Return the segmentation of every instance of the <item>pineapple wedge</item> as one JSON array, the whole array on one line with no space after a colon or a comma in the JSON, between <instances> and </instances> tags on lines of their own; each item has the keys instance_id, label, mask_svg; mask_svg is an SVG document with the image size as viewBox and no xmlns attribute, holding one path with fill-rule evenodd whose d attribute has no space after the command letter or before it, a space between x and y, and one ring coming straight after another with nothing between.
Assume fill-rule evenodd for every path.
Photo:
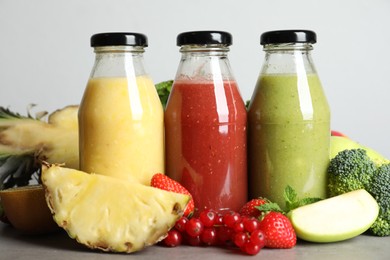
<instances>
[{"instance_id":1,"label":"pineapple wedge","mask_svg":"<svg viewBox=\"0 0 390 260\"><path fill-rule=\"evenodd\" d=\"M42 168L42 181L45 188L46 200L57 224L66 230L71 237L90 248L108 251L129 253L140 250L147 246L152 245L163 239L169 230L181 216L190 198L186 195L169 192L140 184L102 175L90 174L76 170L53 165Z\"/></svg>"}]
</instances>

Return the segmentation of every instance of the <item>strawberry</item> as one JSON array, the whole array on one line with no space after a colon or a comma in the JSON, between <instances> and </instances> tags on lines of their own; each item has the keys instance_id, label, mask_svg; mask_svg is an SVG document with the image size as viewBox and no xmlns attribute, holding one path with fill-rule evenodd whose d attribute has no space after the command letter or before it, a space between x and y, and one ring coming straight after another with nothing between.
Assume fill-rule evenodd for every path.
<instances>
[{"instance_id":1,"label":"strawberry","mask_svg":"<svg viewBox=\"0 0 390 260\"><path fill-rule=\"evenodd\" d=\"M297 241L296 234L289 219L283 214L279 212L272 211L265 215L263 219L259 225L259 229L262 230L265 235L266 240L265 247L272 248L291 248L295 246Z\"/></svg>"},{"instance_id":2,"label":"strawberry","mask_svg":"<svg viewBox=\"0 0 390 260\"><path fill-rule=\"evenodd\" d=\"M189 203L188 203L183 215L187 217L191 216L194 210L194 202L192 196L188 190L179 183L176 181L161 173L158 173L154 174L151 180L151 186L157 188L164 190L182 194L189 195L191 199L190 199Z\"/></svg>"},{"instance_id":3,"label":"strawberry","mask_svg":"<svg viewBox=\"0 0 390 260\"><path fill-rule=\"evenodd\" d=\"M257 198L249 201L239 210L239 214L242 216L245 216L258 218L261 214L262 212L258 209L256 207L264 204L268 202L266 199L261 198Z\"/></svg>"}]
</instances>

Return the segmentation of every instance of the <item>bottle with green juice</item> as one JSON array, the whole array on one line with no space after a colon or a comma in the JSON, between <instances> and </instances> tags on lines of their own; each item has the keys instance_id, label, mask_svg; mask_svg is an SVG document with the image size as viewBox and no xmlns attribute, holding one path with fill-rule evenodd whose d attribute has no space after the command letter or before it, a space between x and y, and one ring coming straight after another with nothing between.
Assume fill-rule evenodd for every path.
<instances>
[{"instance_id":1,"label":"bottle with green juice","mask_svg":"<svg viewBox=\"0 0 390 260\"><path fill-rule=\"evenodd\" d=\"M305 30L287 30L283 31L272 31L261 34L260 44L264 46L265 60L252 97L250 102L248 114L248 154L249 198L265 197L285 208L283 193L287 185L295 189L300 197L314 197L325 198L327 181L326 174L329 161L330 121L330 111L329 106L311 57L312 44L316 42L316 32Z\"/></svg>"}]
</instances>

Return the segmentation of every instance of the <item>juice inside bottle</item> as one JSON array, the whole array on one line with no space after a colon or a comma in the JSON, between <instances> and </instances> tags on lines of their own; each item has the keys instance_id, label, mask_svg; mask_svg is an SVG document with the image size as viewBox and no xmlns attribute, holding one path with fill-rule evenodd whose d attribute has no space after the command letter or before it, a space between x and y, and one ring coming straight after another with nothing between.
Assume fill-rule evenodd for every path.
<instances>
[{"instance_id":1,"label":"juice inside bottle","mask_svg":"<svg viewBox=\"0 0 390 260\"><path fill-rule=\"evenodd\" d=\"M323 98L323 91L317 75L307 75L307 84L302 86L296 75L261 75L257 84L258 94L252 101L248 115L250 144L248 152L251 156L249 168L252 173L250 183L251 197L264 196L284 207L286 203L282 193L288 184L298 192L300 197L313 197L326 198L326 171L329 161L329 145L330 127L329 108L327 102ZM307 101L299 103L299 96Z\"/></svg>"},{"instance_id":2,"label":"juice inside bottle","mask_svg":"<svg viewBox=\"0 0 390 260\"><path fill-rule=\"evenodd\" d=\"M174 85L175 90L170 98L168 107L165 114L167 150L167 173L186 187L194 197L195 204L199 209L210 208L217 210L227 209L238 210L247 200L246 156L246 111L243 103L234 102L241 99L235 82L225 82L219 86L215 86L213 82L193 82L177 81Z\"/></svg>"},{"instance_id":3,"label":"juice inside bottle","mask_svg":"<svg viewBox=\"0 0 390 260\"><path fill-rule=\"evenodd\" d=\"M136 82L129 82L127 78L98 78L89 80L80 109L80 130L84 139L80 148L82 156L80 168L85 171L107 175L125 179L136 179L142 183L149 184L153 173L164 172L163 143L163 111L156 95L153 82L146 76L137 77Z\"/></svg>"}]
</instances>

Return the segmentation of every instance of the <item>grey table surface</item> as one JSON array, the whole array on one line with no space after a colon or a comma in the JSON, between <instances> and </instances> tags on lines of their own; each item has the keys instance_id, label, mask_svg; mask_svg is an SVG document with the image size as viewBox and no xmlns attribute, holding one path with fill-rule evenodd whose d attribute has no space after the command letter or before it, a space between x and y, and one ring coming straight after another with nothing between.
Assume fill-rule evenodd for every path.
<instances>
[{"instance_id":1,"label":"grey table surface","mask_svg":"<svg viewBox=\"0 0 390 260\"><path fill-rule=\"evenodd\" d=\"M201 247L181 246L173 248L168 248L160 246L151 246L139 252L131 254L124 254L108 253L90 250L79 244L74 240L68 237L66 233L61 231L49 234L41 235L26 235L19 232L10 226L0 223L0 259L10 259L14 260L23 259L27 259L31 260L38 259L42 260L51 259L81 259L85 260L94 259L179 259L211 259L215 260L224 259L241 259L245 257L250 257L247 259L281 259L285 260L304 259L313 259L318 260L325 259L329 260L348 259L364 259L373 260L390 259L390 237L377 237L366 235L361 235L352 239L335 243L320 244L298 241L297 245L291 249L263 249L255 256L249 256L242 254L237 250L227 248L211 247Z\"/></svg>"}]
</instances>

